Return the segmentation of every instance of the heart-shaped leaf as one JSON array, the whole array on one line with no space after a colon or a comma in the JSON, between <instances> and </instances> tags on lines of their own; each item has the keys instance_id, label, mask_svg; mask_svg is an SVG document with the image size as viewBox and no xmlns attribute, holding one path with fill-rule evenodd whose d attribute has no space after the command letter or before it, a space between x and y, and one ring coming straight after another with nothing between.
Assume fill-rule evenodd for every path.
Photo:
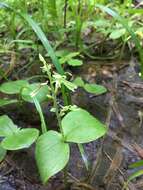
<instances>
[{"instance_id":1,"label":"heart-shaped leaf","mask_svg":"<svg viewBox=\"0 0 143 190\"><path fill-rule=\"evenodd\" d=\"M25 101L33 103L33 100L31 96L32 93L36 95L35 96L38 101L38 102L42 102L43 101L47 98L47 94L49 93L49 89L47 85L41 86L41 84L39 83L33 83L33 84L26 86L28 87L23 88L22 92L21 93L22 97Z\"/></svg>"},{"instance_id":2,"label":"heart-shaped leaf","mask_svg":"<svg viewBox=\"0 0 143 190\"><path fill-rule=\"evenodd\" d=\"M82 143L87 143L91 141L93 141L101 137L105 134L107 130L105 126L106 125L104 125L89 113L86 111L82 109L77 109L79 110L72 111L67 114L62 120L62 126L64 133L65 138L67 142Z\"/></svg>"},{"instance_id":3,"label":"heart-shaped leaf","mask_svg":"<svg viewBox=\"0 0 143 190\"><path fill-rule=\"evenodd\" d=\"M9 150L16 150L20 149L27 148L32 144L33 144L38 137L39 133L40 132L36 129L32 128L29 128L20 130L16 133L14 133L14 134L7 137L2 141L1 145L4 149Z\"/></svg>"},{"instance_id":4,"label":"heart-shaped leaf","mask_svg":"<svg viewBox=\"0 0 143 190\"><path fill-rule=\"evenodd\" d=\"M95 84L86 84L85 83L84 88L88 93L92 93L98 95L102 94L106 92L107 92L107 90L104 86Z\"/></svg>"},{"instance_id":5,"label":"heart-shaped leaf","mask_svg":"<svg viewBox=\"0 0 143 190\"><path fill-rule=\"evenodd\" d=\"M0 91L7 94L16 94L20 93L21 89L26 86L28 85L28 81L26 80L18 80L16 81L12 81L4 83L0 86Z\"/></svg>"},{"instance_id":6,"label":"heart-shaped leaf","mask_svg":"<svg viewBox=\"0 0 143 190\"><path fill-rule=\"evenodd\" d=\"M53 131L49 131L40 136L36 144L36 160L40 175L43 183L46 183L50 177L57 173L64 168L67 163L69 159L69 147L68 143L65 143L61 134L57 132Z\"/></svg>"},{"instance_id":7,"label":"heart-shaped leaf","mask_svg":"<svg viewBox=\"0 0 143 190\"><path fill-rule=\"evenodd\" d=\"M19 130L17 127L13 122L7 115L2 115L4 116L0 116L0 136L2 137L6 137L11 135L15 133Z\"/></svg>"}]
</instances>

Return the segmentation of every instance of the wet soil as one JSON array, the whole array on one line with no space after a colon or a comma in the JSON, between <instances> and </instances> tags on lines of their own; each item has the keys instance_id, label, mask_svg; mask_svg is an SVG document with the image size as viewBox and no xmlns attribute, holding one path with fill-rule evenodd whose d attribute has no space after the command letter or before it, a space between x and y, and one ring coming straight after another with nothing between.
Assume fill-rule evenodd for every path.
<instances>
[{"instance_id":1,"label":"wet soil","mask_svg":"<svg viewBox=\"0 0 143 190\"><path fill-rule=\"evenodd\" d=\"M86 109L96 117L108 125L109 131L106 137L95 142L89 143L84 145L87 156L90 162L90 170L87 172L80 156L77 146L74 144L71 145L71 158L68 166L69 170L68 180L70 185L67 189L96 190L121 190L128 176L136 170L134 169L129 169L129 165L134 162L143 158L143 154L139 153L139 148L143 147L142 113L143 111L143 83L138 74L139 66L135 59L131 59L130 61L118 61L106 62L86 61L85 65L73 71L74 77L81 76L86 81L105 85L109 92L100 96L96 96L85 92L81 89L78 89L72 96L73 103L81 107ZM13 153L9 152L5 160L0 165L0 190L57 190L64 189L63 184L63 174L62 172L52 178L47 185L43 186L40 182L34 158L34 145L30 149L19 151ZM25 104L18 108L15 106L10 106L0 109L0 114L7 114L21 127L35 127L39 128L40 124L39 118L34 108L31 104ZM56 122L53 114L50 113L50 105L44 104L43 108L46 118L49 118L48 123L52 123L51 128L56 129ZM129 190L143 190L143 185L141 182L142 178L138 178L129 184ZM28 112L23 110L31 110Z\"/></svg>"}]
</instances>

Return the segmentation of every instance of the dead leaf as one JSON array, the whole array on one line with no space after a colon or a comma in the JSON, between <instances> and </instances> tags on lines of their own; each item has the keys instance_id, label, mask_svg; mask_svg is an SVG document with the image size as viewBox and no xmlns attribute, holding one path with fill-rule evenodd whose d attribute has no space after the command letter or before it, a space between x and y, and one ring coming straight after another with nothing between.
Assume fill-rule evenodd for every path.
<instances>
[{"instance_id":1,"label":"dead leaf","mask_svg":"<svg viewBox=\"0 0 143 190\"><path fill-rule=\"evenodd\" d=\"M143 148L141 147L136 143L134 143L133 146L136 151L141 158L143 158Z\"/></svg>"}]
</instances>

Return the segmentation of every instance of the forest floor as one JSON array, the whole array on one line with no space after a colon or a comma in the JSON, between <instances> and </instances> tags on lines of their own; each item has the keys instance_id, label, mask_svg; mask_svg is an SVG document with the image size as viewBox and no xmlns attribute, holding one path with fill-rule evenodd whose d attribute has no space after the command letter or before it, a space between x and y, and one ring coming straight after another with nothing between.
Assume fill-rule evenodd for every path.
<instances>
[{"instance_id":1,"label":"forest floor","mask_svg":"<svg viewBox=\"0 0 143 190\"><path fill-rule=\"evenodd\" d=\"M94 61L87 61L83 66L78 69L72 69L73 77L80 76L85 80L92 83L97 83L105 85L109 92L100 96L95 96L87 93L80 89L73 93L72 97L74 104L86 109L102 121L110 128L107 135L101 140L84 145L90 163L90 170L86 171L75 143L71 146L71 158L68 167L68 181L70 185L67 189L76 190L121 190L128 176L136 170L134 169L129 169L129 165L134 162L143 159L143 95L143 83L141 79L138 75L138 70L139 66L135 58L133 58L129 61ZM44 187L40 182L34 158L34 146L29 149L8 154L5 160L0 165L0 190L64 190L62 178L62 173L55 176ZM39 127L40 123L38 116L32 105L26 103L18 108L14 105L0 109L0 114L9 114L20 127ZM142 178L137 178L129 184L129 190L143 190L143 182ZM49 110L50 105L43 105L44 115L49 118L48 123L51 123L51 127L55 126L53 118L54 117ZM30 71L37 73L39 72L34 65Z\"/></svg>"}]
</instances>

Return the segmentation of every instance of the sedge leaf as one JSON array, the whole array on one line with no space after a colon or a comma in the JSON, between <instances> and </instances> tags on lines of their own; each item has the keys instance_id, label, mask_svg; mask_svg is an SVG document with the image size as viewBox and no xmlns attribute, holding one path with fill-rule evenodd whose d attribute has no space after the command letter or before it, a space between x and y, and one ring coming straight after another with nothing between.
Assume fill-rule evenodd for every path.
<instances>
[{"instance_id":1,"label":"sedge leaf","mask_svg":"<svg viewBox=\"0 0 143 190\"><path fill-rule=\"evenodd\" d=\"M129 164L129 168L135 168L143 166L143 160L139 160L141 161L138 161L130 165Z\"/></svg>"},{"instance_id":2,"label":"sedge leaf","mask_svg":"<svg viewBox=\"0 0 143 190\"><path fill-rule=\"evenodd\" d=\"M143 175L143 170L140 170L136 172L129 176L131 177L128 178L128 182L142 175Z\"/></svg>"}]
</instances>

